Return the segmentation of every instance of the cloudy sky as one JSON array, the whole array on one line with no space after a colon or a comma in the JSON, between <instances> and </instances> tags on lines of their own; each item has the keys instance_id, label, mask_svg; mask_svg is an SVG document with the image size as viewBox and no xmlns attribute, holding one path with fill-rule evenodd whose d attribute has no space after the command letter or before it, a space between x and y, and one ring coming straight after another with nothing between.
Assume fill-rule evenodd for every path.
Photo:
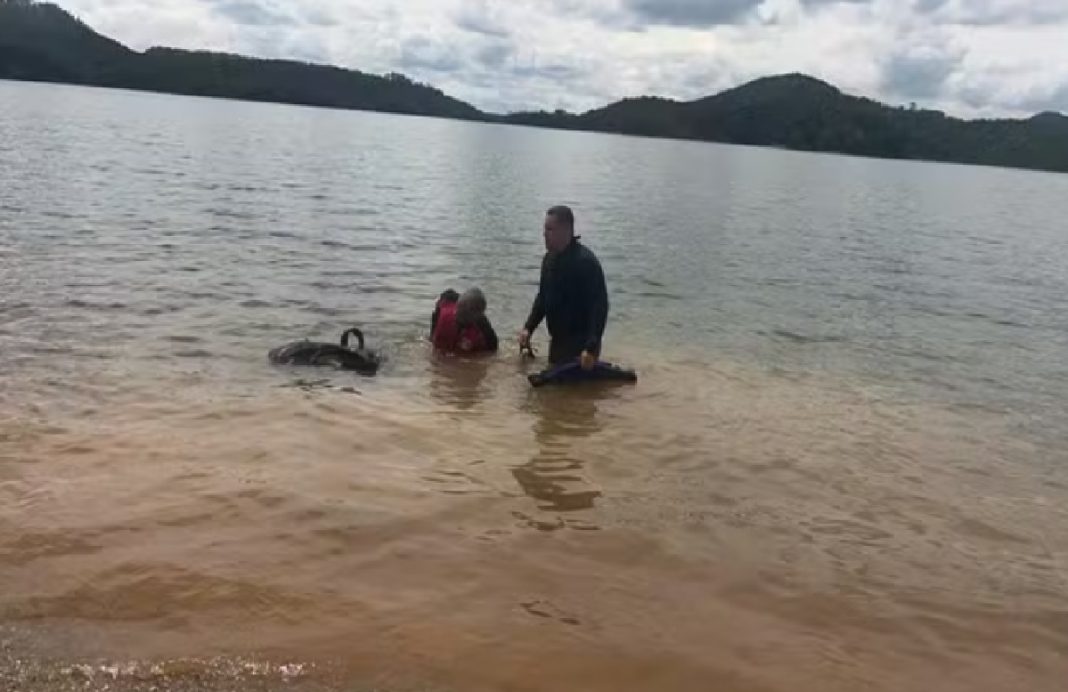
<instances>
[{"instance_id":1,"label":"cloudy sky","mask_svg":"<svg viewBox=\"0 0 1068 692\"><path fill-rule=\"evenodd\" d=\"M832 82L847 91L898 104L913 102L963 116L1028 114L1049 109L1068 112L1068 0L57 0L94 28L138 50L157 45L230 51L265 57L283 57L336 64L375 73L399 71L493 112L533 108L584 110L622 97L650 94L681 99L698 98L762 75L801 71Z\"/></svg>"}]
</instances>

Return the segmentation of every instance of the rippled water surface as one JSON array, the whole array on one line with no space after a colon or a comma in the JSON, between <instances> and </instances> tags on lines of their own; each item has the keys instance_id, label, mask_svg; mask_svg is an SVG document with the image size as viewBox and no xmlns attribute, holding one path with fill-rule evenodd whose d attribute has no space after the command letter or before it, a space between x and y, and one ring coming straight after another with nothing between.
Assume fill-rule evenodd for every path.
<instances>
[{"instance_id":1,"label":"rippled water surface","mask_svg":"<svg viewBox=\"0 0 1068 692\"><path fill-rule=\"evenodd\" d=\"M22 687L117 678L83 672L103 661L129 661L130 676L179 659L177 677L210 682L213 659L240 673L260 656L284 686L291 662L327 688L482 690L1063 690L1068 671L1068 176L854 158L0 81L0 621L8 650L51 671L22 678ZM524 319L537 281L542 211L558 201L575 207L581 234L605 264L612 305L605 355L639 370L637 386L531 390L522 375L541 365L522 362L510 342L495 358L465 362L433 357L423 340L434 298L445 287L483 286L497 330L509 335ZM378 377L268 366L267 349L303 336L331 340L354 323L389 357Z\"/></svg>"}]
</instances>

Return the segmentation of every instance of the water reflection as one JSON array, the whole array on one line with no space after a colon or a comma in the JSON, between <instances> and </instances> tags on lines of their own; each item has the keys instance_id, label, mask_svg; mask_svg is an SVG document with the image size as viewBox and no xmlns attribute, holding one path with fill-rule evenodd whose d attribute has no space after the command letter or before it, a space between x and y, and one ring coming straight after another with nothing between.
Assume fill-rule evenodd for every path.
<instances>
[{"instance_id":1,"label":"water reflection","mask_svg":"<svg viewBox=\"0 0 1068 692\"><path fill-rule=\"evenodd\" d=\"M492 357L478 357L464 358L433 353L430 357L429 368L429 391L432 398L444 406L466 411L472 409L489 398L489 389L486 385L486 378L492 363Z\"/></svg>"},{"instance_id":2,"label":"water reflection","mask_svg":"<svg viewBox=\"0 0 1068 692\"><path fill-rule=\"evenodd\" d=\"M529 461L512 469L512 473L525 494L539 502L538 508L547 511L569 512L591 509L602 492L591 487L583 472L585 464L579 441L601 431L602 423L598 417L598 388L588 387L546 389L532 392L528 405L534 420L533 428L535 453Z\"/></svg>"}]
</instances>

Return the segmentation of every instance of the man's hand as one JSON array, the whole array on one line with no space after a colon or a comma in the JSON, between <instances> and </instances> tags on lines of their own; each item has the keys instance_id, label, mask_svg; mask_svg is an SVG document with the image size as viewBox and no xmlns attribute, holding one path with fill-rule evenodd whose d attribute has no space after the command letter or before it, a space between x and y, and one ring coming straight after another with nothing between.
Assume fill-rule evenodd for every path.
<instances>
[{"instance_id":1,"label":"man's hand","mask_svg":"<svg viewBox=\"0 0 1068 692\"><path fill-rule=\"evenodd\" d=\"M529 348L530 342L530 332L526 329L521 329L517 334L517 339L520 349L525 349Z\"/></svg>"},{"instance_id":2,"label":"man's hand","mask_svg":"<svg viewBox=\"0 0 1068 692\"><path fill-rule=\"evenodd\" d=\"M583 370L588 371L592 370L595 364L596 360L595 356L589 351L584 350L580 356L580 364Z\"/></svg>"}]
</instances>

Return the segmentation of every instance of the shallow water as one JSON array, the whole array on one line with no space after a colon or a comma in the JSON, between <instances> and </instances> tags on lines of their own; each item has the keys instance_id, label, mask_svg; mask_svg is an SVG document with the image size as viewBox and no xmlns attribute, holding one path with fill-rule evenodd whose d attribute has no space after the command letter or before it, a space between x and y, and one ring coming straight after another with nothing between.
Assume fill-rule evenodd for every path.
<instances>
[{"instance_id":1,"label":"shallow water","mask_svg":"<svg viewBox=\"0 0 1068 692\"><path fill-rule=\"evenodd\" d=\"M1068 177L1027 172L863 159L0 81L0 618L33 660L64 662L262 656L326 669L338 686L384 689L635 690L1060 690L1068 670L1068 417L1068 282L1063 219L1068 217ZM496 358L465 362L432 357L423 340L434 298L444 287L480 283L502 335L521 324L535 287L543 209L559 201L574 204L584 237L606 266L612 304L606 356L638 368L638 386L531 391L522 376L531 369L509 345ZM266 349L303 336L331 339L354 323L390 358L378 377L269 367Z\"/></svg>"}]
</instances>

